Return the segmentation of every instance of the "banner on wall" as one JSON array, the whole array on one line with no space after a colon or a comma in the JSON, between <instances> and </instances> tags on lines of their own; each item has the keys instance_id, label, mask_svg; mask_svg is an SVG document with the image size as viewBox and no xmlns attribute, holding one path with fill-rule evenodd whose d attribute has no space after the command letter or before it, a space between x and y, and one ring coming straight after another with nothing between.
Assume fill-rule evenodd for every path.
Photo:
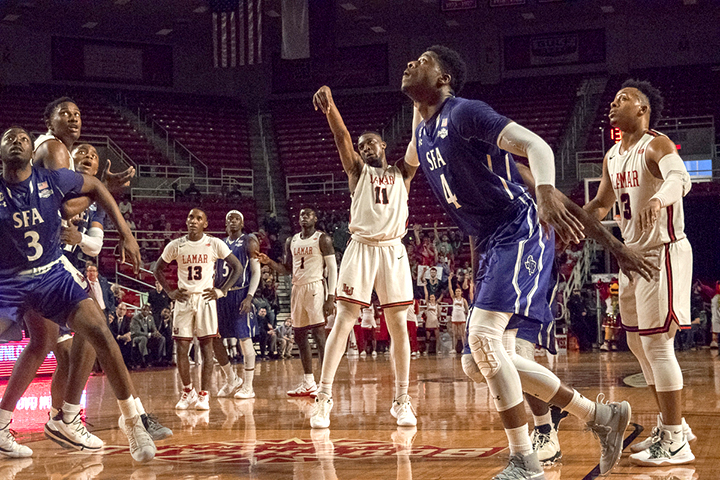
<instances>
[{"instance_id":1,"label":"banner on wall","mask_svg":"<svg viewBox=\"0 0 720 480\"><path fill-rule=\"evenodd\" d=\"M604 63L606 59L605 38L605 29L594 29L547 34L504 37L504 52L505 68L509 70L558 65Z\"/></svg>"},{"instance_id":2,"label":"banner on wall","mask_svg":"<svg viewBox=\"0 0 720 480\"><path fill-rule=\"evenodd\" d=\"M478 7L477 0L441 0L441 11L452 11L474 9Z\"/></svg>"},{"instance_id":3,"label":"banner on wall","mask_svg":"<svg viewBox=\"0 0 720 480\"><path fill-rule=\"evenodd\" d=\"M502 7L507 6L524 5L526 4L526 0L490 0L488 4L492 7Z\"/></svg>"}]
</instances>

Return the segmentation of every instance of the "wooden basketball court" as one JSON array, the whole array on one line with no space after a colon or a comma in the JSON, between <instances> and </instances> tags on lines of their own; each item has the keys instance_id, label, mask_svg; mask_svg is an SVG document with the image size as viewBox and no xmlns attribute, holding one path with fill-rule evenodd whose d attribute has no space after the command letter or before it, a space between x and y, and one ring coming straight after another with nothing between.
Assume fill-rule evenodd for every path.
<instances>
[{"instance_id":1,"label":"wooden basketball court","mask_svg":"<svg viewBox=\"0 0 720 480\"><path fill-rule=\"evenodd\" d=\"M158 443L157 457L147 465L133 464L117 422L119 410L104 376L92 377L87 385L86 412L90 428L106 442L104 455L62 450L42 435L49 396L49 378L36 381L20 404L12 423L20 440L36 452L31 460L0 459L0 480L15 479L231 479L364 480L387 479L489 479L507 465L506 437L492 406L486 386L471 384L462 371L459 356L422 357L412 361L410 393L418 414L418 429L398 428L389 413L393 391L389 357L343 360L335 384L331 429L311 432L308 418L313 404L310 399L291 399L285 395L302 378L299 359L257 363L254 400L212 399L210 412L174 411L180 387L175 369L136 372L132 375L147 410L159 416L161 422L174 430L174 436ZM678 353L685 378L685 417L698 438L692 449L698 460L692 465L672 468L631 467L626 454L608 478L642 480L720 479L720 451L712 448L720 423L720 361L716 350ZM633 408L633 423L626 433L626 443L646 438L656 420L656 407L639 374L639 367L629 351L558 356L552 366L559 376L591 398L604 391L608 400L628 399ZM561 464L545 470L548 480L598 478L599 445L579 421L570 416L561 423L559 436L563 454ZM216 368L216 388L222 377Z\"/></svg>"}]
</instances>

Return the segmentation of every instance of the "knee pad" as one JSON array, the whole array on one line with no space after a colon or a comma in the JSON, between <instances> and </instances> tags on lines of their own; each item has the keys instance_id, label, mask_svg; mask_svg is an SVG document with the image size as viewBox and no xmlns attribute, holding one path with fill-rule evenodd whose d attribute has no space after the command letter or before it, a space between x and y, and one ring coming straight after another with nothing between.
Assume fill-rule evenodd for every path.
<instances>
[{"instance_id":1,"label":"knee pad","mask_svg":"<svg viewBox=\"0 0 720 480\"><path fill-rule=\"evenodd\" d=\"M480 309L473 309L468 330L468 343L473 358L477 364L482 374L486 378L491 378L497 374L500 369L500 364L498 356L503 351L503 345L502 340L505 329L511 315L506 313L485 311Z\"/></svg>"},{"instance_id":2,"label":"knee pad","mask_svg":"<svg viewBox=\"0 0 720 480\"><path fill-rule=\"evenodd\" d=\"M472 355L468 354L464 354L461 359L462 367L464 372L473 382L478 383L485 383L485 379L479 369Z\"/></svg>"},{"instance_id":3,"label":"knee pad","mask_svg":"<svg viewBox=\"0 0 720 480\"><path fill-rule=\"evenodd\" d=\"M681 370L675 354L673 336L666 333L644 336L640 337L644 351L648 361L652 368L655 382L655 388L657 392L669 392L683 389L683 378Z\"/></svg>"},{"instance_id":4,"label":"knee pad","mask_svg":"<svg viewBox=\"0 0 720 480\"><path fill-rule=\"evenodd\" d=\"M535 345L528 341L520 338L516 340L515 353L523 358L534 362Z\"/></svg>"},{"instance_id":5,"label":"knee pad","mask_svg":"<svg viewBox=\"0 0 720 480\"><path fill-rule=\"evenodd\" d=\"M244 359L244 364L246 369L250 369L254 368L255 358L256 356L252 340L251 338L248 338L240 340L240 345L241 349Z\"/></svg>"},{"instance_id":6,"label":"knee pad","mask_svg":"<svg viewBox=\"0 0 720 480\"><path fill-rule=\"evenodd\" d=\"M646 355L639 333L635 332L627 332L626 339L629 348L639 362L642 372L647 384L650 386L655 386L655 379L652 367Z\"/></svg>"},{"instance_id":7,"label":"knee pad","mask_svg":"<svg viewBox=\"0 0 720 480\"><path fill-rule=\"evenodd\" d=\"M515 355L512 359L520 377L523 391L546 402L550 401L560 389L561 383L560 379L552 372L543 366L533 360L529 360L523 356L519 355Z\"/></svg>"}]
</instances>

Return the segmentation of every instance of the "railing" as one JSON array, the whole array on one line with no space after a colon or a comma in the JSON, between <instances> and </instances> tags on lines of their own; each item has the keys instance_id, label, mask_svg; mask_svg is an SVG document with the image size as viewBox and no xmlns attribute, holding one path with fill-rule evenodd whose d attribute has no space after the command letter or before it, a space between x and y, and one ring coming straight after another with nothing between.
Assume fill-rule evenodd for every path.
<instances>
[{"instance_id":1,"label":"railing","mask_svg":"<svg viewBox=\"0 0 720 480\"><path fill-rule=\"evenodd\" d=\"M270 211L274 214L276 214L275 197L271 171L268 152L266 134L265 136L264 121L266 118L270 118L269 114L264 115L258 111L258 120L260 131L261 142L262 146L263 158L266 170L266 174L270 207Z\"/></svg>"},{"instance_id":2,"label":"railing","mask_svg":"<svg viewBox=\"0 0 720 480\"><path fill-rule=\"evenodd\" d=\"M383 127L381 132L383 139L387 146L386 151L390 153L403 137L412 127L413 107L407 103L403 103L400 110L393 116L385 127Z\"/></svg>"},{"instance_id":3,"label":"railing","mask_svg":"<svg viewBox=\"0 0 720 480\"><path fill-rule=\"evenodd\" d=\"M659 129L670 129L701 128L714 127L714 116L696 116L694 117L686 117L668 118L659 120L657 127Z\"/></svg>"},{"instance_id":4,"label":"railing","mask_svg":"<svg viewBox=\"0 0 720 480\"><path fill-rule=\"evenodd\" d=\"M250 197L254 196L254 173L252 169L234 168L221 168L221 186L224 186L236 189L242 194Z\"/></svg>"},{"instance_id":5,"label":"railing","mask_svg":"<svg viewBox=\"0 0 720 480\"><path fill-rule=\"evenodd\" d=\"M125 164L118 166L117 164L111 169L116 172L129 168L130 166L137 168L137 163L128 155L113 141L111 137L104 135L83 134L78 141L89 143L96 148L103 147L115 156L115 158L110 160L115 162L119 161ZM44 134L47 132L30 132L36 137Z\"/></svg>"},{"instance_id":6,"label":"railing","mask_svg":"<svg viewBox=\"0 0 720 480\"><path fill-rule=\"evenodd\" d=\"M160 199L175 200L175 190L168 188L140 188L132 187L131 190L131 201L135 200L144 199Z\"/></svg>"},{"instance_id":7,"label":"railing","mask_svg":"<svg viewBox=\"0 0 720 480\"><path fill-rule=\"evenodd\" d=\"M290 198L293 195L307 193L340 193L348 191L348 182L345 176L341 179L335 179L334 174L330 173L323 174L290 175L286 177L286 198Z\"/></svg>"},{"instance_id":8,"label":"railing","mask_svg":"<svg viewBox=\"0 0 720 480\"><path fill-rule=\"evenodd\" d=\"M143 165L138 166L137 170L138 172L138 176L144 177L169 178L190 177L194 178L195 174L195 169L191 166L158 165Z\"/></svg>"},{"instance_id":9,"label":"railing","mask_svg":"<svg viewBox=\"0 0 720 480\"><path fill-rule=\"evenodd\" d=\"M594 150L590 151L579 151L575 153L576 169L579 180L593 177L600 177L602 174L602 164L604 156L604 152L599 150Z\"/></svg>"},{"instance_id":10,"label":"railing","mask_svg":"<svg viewBox=\"0 0 720 480\"><path fill-rule=\"evenodd\" d=\"M581 257L575 265L571 273L566 281L565 286L562 291L562 302L559 304L561 308L556 319L565 319L567 325L569 323L569 313L567 307L567 303L570 297L571 292L576 288L580 289L585 284L588 277L592 263L594 260L597 247L596 242L591 239L587 239L584 244Z\"/></svg>"}]
</instances>

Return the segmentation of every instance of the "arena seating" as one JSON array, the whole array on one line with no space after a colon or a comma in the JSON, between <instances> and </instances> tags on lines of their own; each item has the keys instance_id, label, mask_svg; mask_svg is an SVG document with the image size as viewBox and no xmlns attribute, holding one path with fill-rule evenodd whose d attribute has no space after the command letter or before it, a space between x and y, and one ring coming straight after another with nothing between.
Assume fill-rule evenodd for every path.
<instances>
[{"instance_id":1,"label":"arena seating","mask_svg":"<svg viewBox=\"0 0 720 480\"><path fill-rule=\"evenodd\" d=\"M144 95L135 94L129 101L149 113L151 117L167 130L171 137L179 141L208 166L210 176L220 176L222 168L252 168L247 115L234 100L205 97L185 97L181 95L148 94Z\"/></svg>"}]
</instances>

